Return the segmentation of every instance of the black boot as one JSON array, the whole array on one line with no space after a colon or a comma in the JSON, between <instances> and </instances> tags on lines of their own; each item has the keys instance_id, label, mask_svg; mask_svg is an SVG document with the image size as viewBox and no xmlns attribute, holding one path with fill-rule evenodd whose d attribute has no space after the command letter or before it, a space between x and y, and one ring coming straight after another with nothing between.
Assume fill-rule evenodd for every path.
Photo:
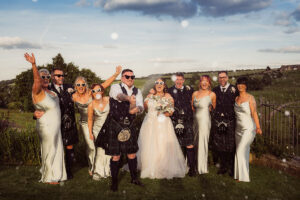
<instances>
[{"instance_id":1,"label":"black boot","mask_svg":"<svg viewBox=\"0 0 300 200\"><path fill-rule=\"evenodd\" d=\"M227 160L226 153L222 152L218 152L219 157L220 161L220 167L217 173L218 174L225 174L227 171Z\"/></svg>"},{"instance_id":2,"label":"black boot","mask_svg":"<svg viewBox=\"0 0 300 200\"><path fill-rule=\"evenodd\" d=\"M128 158L128 164L131 176L131 183L135 184L136 185L143 186L143 184L138 180L137 173L137 158L131 159Z\"/></svg>"},{"instance_id":3,"label":"black boot","mask_svg":"<svg viewBox=\"0 0 300 200\"><path fill-rule=\"evenodd\" d=\"M70 180L68 179L73 179L72 169L71 169L74 162L76 162L74 151L74 149L66 149L66 153L65 157L66 165L67 179Z\"/></svg>"},{"instance_id":4,"label":"black boot","mask_svg":"<svg viewBox=\"0 0 300 200\"><path fill-rule=\"evenodd\" d=\"M119 165L119 161L113 161L111 158L110 163L111 175L112 179L111 190L115 192L116 191L118 190L118 181Z\"/></svg>"},{"instance_id":5,"label":"black boot","mask_svg":"<svg viewBox=\"0 0 300 200\"><path fill-rule=\"evenodd\" d=\"M194 148L186 148L187 159L189 167L189 171L188 174L191 178L192 177L196 176L195 163L195 155Z\"/></svg>"},{"instance_id":6,"label":"black boot","mask_svg":"<svg viewBox=\"0 0 300 200\"><path fill-rule=\"evenodd\" d=\"M228 156L227 154L227 162L228 160L227 164L227 168L229 176L233 177L234 175L234 161L235 153L233 152L227 152Z\"/></svg>"}]
</instances>

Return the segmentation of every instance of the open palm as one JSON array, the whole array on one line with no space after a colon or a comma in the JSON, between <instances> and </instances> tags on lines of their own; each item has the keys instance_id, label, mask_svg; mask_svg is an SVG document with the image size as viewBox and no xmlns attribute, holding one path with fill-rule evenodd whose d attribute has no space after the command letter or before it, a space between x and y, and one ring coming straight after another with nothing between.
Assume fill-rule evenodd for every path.
<instances>
[{"instance_id":1,"label":"open palm","mask_svg":"<svg viewBox=\"0 0 300 200\"><path fill-rule=\"evenodd\" d=\"M31 55L33 56L31 56L27 53L25 53L24 56L26 60L32 64L36 63L35 62L35 58L33 52Z\"/></svg>"}]
</instances>

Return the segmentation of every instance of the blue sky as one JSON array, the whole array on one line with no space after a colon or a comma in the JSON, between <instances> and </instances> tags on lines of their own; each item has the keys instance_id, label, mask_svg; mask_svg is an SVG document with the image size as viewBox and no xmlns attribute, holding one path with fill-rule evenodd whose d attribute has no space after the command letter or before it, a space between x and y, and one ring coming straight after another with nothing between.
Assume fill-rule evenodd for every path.
<instances>
[{"instance_id":1,"label":"blue sky","mask_svg":"<svg viewBox=\"0 0 300 200\"><path fill-rule=\"evenodd\" d=\"M0 0L0 80L10 79L30 67L23 57L24 52L34 52L39 65L51 63L54 56L61 52L66 62L72 62L81 68L88 68L94 71L102 78L106 78L113 73L116 65L121 65L127 68L132 68L137 76L144 76L155 73L161 73L181 71L196 71L230 69L277 67L283 64L300 64L300 0L69 0L65 1L51 0L17 0L8 1Z\"/></svg>"}]
</instances>

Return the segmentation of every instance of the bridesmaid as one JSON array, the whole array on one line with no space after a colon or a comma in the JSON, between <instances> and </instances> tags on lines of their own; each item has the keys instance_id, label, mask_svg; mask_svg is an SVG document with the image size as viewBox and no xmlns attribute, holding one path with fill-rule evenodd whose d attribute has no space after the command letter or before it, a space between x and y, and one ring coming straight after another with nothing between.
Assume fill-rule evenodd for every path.
<instances>
[{"instance_id":1,"label":"bridesmaid","mask_svg":"<svg viewBox=\"0 0 300 200\"><path fill-rule=\"evenodd\" d=\"M34 81L32 89L32 97L33 103L36 109L44 111L44 115L41 118L37 119L36 125L40 140L42 166L40 172L42 173L41 182L46 183L53 184L57 184L61 181L65 181L67 177L65 166L64 151L61 133L61 115L60 111L59 100L56 94L48 89L50 75L48 69L41 69L38 71L36 66L34 54L33 53L31 57L27 52L24 56L27 61L32 64L32 66Z\"/></svg>"},{"instance_id":2,"label":"bridesmaid","mask_svg":"<svg viewBox=\"0 0 300 200\"><path fill-rule=\"evenodd\" d=\"M199 174L203 174L208 173L208 147L209 137L211 126L211 120L210 111L213 107L214 110L216 106L216 96L214 92L212 92L210 88L211 84L211 78L207 75L203 75L200 77L199 90L194 92L192 96L192 107L195 112L195 135L197 138L195 142L198 143L198 154L197 158L198 162L198 170Z\"/></svg>"},{"instance_id":3,"label":"bridesmaid","mask_svg":"<svg viewBox=\"0 0 300 200\"><path fill-rule=\"evenodd\" d=\"M79 124L81 128L85 141L87 145L87 150L86 150L88 158L88 171L90 176L92 176L94 168L94 161L96 152L95 151L95 146L93 141L89 139L88 117L87 111L88 107L88 106L92 101L92 96L91 91L88 87L88 86L87 82L85 78L81 76L78 76L75 81L74 86L74 87L76 91L72 96L73 101L74 101L78 108L80 115ZM101 85L105 88L109 87L111 84L121 72L121 66L117 66L119 67L116 67L116 72L108 79L103 83Z\"/></svg>"},{"instance_id":4,"label":"bridesmaid","mask_svg":"<svg viewBox=\"0 0 300 200\"><path fill-rule=\"evenodd\" d=\"M236 98L236 102L234 108L236 116L236 127L235 134L236 146L235 163L234 178L244 182L250 182L249 173L249 160L250 146L253 141L256 134L262 134L262 131L260 127L259 120L256 109L256 102L253 96L246 92L247 88L247 77L241 77L237 79L237 86L240 95Z\"/></svg>"},{"instance_id":5,"label":"bridesmaid","mask_svg":"<svg viewBox=\"0 0 300 200\"><path fill-rule=\"evenodd\" d=\"M89 135L90 141L94 141L98 136L99 132L101 129L106 119L109 112L110 107L109 106L109 97L105 96L103 96L104 94L104 88L102 85L98 84L93 84L91 87L92 91L92 95L93 101L89 104L88 109L88 121ZM100 147L96 147L96 154L94 166L93 177L94 180L100 180L101 177L105 178L109 176L110 176L110 162L111 156L106 155L104 149Z\"/></svg>"}]
</instances>

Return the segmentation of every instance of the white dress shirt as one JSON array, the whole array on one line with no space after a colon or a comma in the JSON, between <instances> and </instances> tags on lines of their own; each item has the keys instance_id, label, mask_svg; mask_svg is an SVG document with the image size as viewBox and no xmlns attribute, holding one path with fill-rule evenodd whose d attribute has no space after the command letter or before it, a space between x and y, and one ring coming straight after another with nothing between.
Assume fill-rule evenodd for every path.
<instances>
[{"instance_id":1,"label":"white dress shirt","mask_svg":"<svg viewBox=\"0 0 300 200\"><path fill-rule=\"evenodd\" d=\"M224 87L220 86L221 91L223 92L223 88L225 88L225 92L224 90L225 93L230 85L228 82L227 82L225 86Z\"/></svg>"},{"instance_id":2,"label":"white dress shirt","mask_svg":"<svg viewBox=\"0 0 300 200\"><path fill-rule=\"evenodd\" d=\"M109 94L110 97L116 99L114 100L118 100L120 102L117 97L120 93L123 94L123 92L119 84L114 84L110 86L112 87L111 88ZM137 88L138 89L138 93L136 95L136 106L141 108L143 110L144 108L143 103L143 99L142 92ZM132 95L134 86L133 85L130 89L126 84L122 83L121 82L122 87L124 87L126 89L128 97Z\"/></svg>"}]
</instances>

